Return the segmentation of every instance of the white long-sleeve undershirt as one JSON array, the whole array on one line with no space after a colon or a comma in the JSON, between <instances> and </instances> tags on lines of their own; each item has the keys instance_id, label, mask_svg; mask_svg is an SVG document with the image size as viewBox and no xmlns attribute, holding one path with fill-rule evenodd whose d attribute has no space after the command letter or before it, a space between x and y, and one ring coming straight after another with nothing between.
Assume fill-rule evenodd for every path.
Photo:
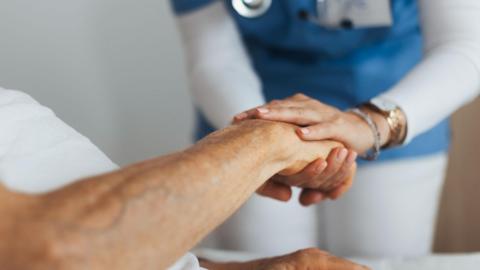
<instances>
[{"instance_id":1,"label":"white long-sleeve undershirt","mask_svg":"<svg viewBox=\"0 0 480 270\"><path fill-rule=\"evenodd\" d=\"M408 75L392 88L380 95L400 106L408 116L408 131L406 143L434 126L480 94L480 0L420 0L421 24L425 42L425 57ZM214 126L218 128L225 126L234 114L266 102L262 94L260 80L252 68L235 24L221 1L216 2L194 12L187 13L178 17L178 23L184 44L191 90L196 104Z\"/></svg>"},{"instance_id":2,"label":"white long-sleeve undershirt","mask_svg":"<svg viewBox=\"0 0 480 270\"><path fill-rule=\"evenodd\" d=\"M235 114L250 108L264 104L265 100L262 93L260 80L251 66L250 61L234 21L229 15L223 3L216 1L216 3L192 13L185 14L178 18L178 25L184 44L187 68L187 73L191 90L195 104L205 115L210 122L217 128L222 128L229 124Z\"/></svg>"},{"instance_id":3,"label":"white long-sleeve undershirt","mask_svg":"<svg viewBox=\"0 0 480 270\"><path fill-rule=\"evenodd\" d=\"M407 143L416 136L428 130L450 115L455 111L479 95L480 91L480 1L476 0L419 0L421 15L421 25L425 43L425 57L408 75L395 86L381 96L394 102L400 106L407 115L408 125Z\"/></svg>"}]
</instances>

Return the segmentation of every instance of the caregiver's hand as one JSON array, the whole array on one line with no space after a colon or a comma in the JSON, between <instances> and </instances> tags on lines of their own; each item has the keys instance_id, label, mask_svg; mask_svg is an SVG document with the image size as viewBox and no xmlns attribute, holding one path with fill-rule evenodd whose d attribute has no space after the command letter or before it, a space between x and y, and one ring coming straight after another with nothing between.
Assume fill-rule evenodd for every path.
<instances>
[{"instance_id":1,"label":"caregiver's hand","mask_svg":"<svg viewBox=\"0 0 480 270\"><path fill-rule=\"evenodd\" d=\"M300 126L297 131L298 135L305 140L317 140L332 139L343 143L349 148L359 153L364 153L373 146L374 142L373 134L368 125L364 120L352 113L341 111L334 107L325 104L302 94L297 94L289 98L282 100L275 100L263 106L252 109L235 116L234 121L240 121L254 118L291 123ZM381 136L381 145L385 144L388 140L389 132L388 124L382 116L373 112L369 112L373 120L377 123Z\"/></svg>"},{"instance_id":2,"label":"caregiver's hand","mask_svg":"<svg viewBox=\"0 0 480 270\"><path fill-rule=\"evenodd\" d=\"M207 269L214 270L243 270L247 269L252 270L283 270L287 269L292 270L309 270L307 269L316 270L367 270L370 268L356 264L345 259L339 258L322 251L314 248L302 250L283 256L276 257L241 263L216 263L205 261L201 263L201 266Z\"/></svg>"}]
</instances>

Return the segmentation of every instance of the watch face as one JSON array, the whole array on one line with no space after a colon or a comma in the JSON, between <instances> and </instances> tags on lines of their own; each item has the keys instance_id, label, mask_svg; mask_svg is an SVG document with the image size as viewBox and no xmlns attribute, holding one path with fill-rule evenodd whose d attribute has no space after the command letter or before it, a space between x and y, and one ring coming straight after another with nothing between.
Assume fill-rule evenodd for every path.
<instances>
[{"instance_id":1,"label":"watch face","mask_svg":"<svg viewBox=\"0 0 480 270\"><path fill-rule=\"evenodd\" d=\"M372 104L382 111L392 111L396 109L397 109L397 105L394 103L384 99L379 98L375 98L370 101L371 105Z\"/></svg>"}]
</instances>

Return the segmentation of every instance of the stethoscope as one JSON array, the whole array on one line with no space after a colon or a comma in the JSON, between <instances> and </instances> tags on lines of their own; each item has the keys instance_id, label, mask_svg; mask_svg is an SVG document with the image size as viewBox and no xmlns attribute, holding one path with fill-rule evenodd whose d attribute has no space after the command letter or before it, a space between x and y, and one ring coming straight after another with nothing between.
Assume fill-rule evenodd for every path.
<instances>
[{"instance_id":1,"label":"stethoscope","mask_svg":"<svg viewBox=\"0 0 480 270\"><path fill-rule=\"evenodd\" d=\"M259 17L263 15L268 11L272 4L272 0L232 0L232 5L236 12L240 15L246 18L255 18Z\"/></svg>"},{"instance_id":2,"label":"stethoscope","mask_svg":"<svg viewBox=\"0 0 480 270\"><path fill-rule=\"evenodd\" d=\"M232 0L232 5L236 12L243 17L248 18L255 18L259 17L263 15L268 11L272 4L272 0ZM318 18L322 18L324 14L326 14L328 7L328 3L327 5L328 0L317 0L317 14Z\"/></svg>"},{"instance_id":3,"label":"stethoscope","mask_svg":"<svg viewBox=\"0 0 480 270\"><path fill-rule=\"evenodd\" d=\"M272 5L272 0L231 0L234 10L241 16L245 18L251 18L249 19L257 18L267 13ZM307 15L306 19L312 22L324 26L328 25L325 21L326 16L329 11L329 0L316 0L316 4L317 14L316 16L311 15ZM344 0L343 3L343 9L346 10L356 1L354 0Z\"/></svg>"}]
</instances>

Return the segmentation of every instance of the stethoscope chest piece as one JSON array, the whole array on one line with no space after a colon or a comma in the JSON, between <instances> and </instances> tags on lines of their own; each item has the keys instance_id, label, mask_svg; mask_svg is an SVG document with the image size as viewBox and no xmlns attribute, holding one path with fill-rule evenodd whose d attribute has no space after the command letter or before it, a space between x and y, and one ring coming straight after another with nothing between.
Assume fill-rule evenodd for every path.
<instances>
[{"instance_id":1,"label":"stethoscope chest piece","mask_svg":"<svg viewBox=\"0 0 480 270\"><path fill-rule=\"evenodd\" d=\"M254 18L259 17L267 12L272 4L272 0L232 0L232 5L236 12L240 15L247 18Z\"/></svg>"}]
</instances>

